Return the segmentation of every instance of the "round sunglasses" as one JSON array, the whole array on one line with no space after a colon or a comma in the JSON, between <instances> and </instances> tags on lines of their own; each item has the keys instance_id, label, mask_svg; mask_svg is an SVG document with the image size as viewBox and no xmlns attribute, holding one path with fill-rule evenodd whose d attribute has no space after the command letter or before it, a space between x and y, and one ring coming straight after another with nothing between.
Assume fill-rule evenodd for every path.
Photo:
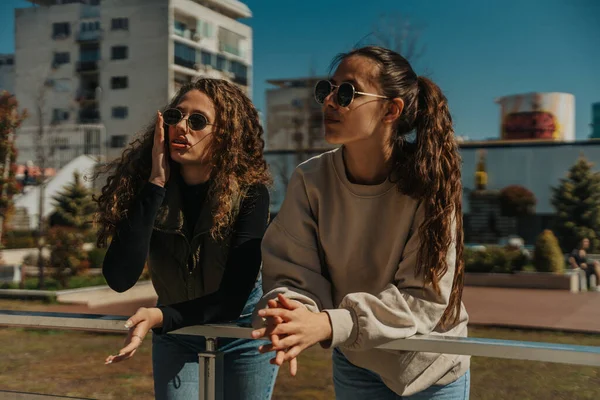
<instances>
[{"instance_id":1,"label":"round sunglasses","mask_svg":"<svg viewBox=\"0 0 600 400\"><path fill-rule=\"evenodd\" d=\"M342 107L348 107L353 101L356 95L369 96L385 99L389 99L389 97L376 94L362 92L356 91L353 85L348 82L344 82L339 85L335 85L327 80L321 80L315 85L314 92L315 99L319 104L323 104L328 96L334 91L336 91L335 102Z\"/></svg>"},{"instance_id":2,"label":"round sunglasses","mask_svg":"<svg viewBox=\"0 0 600 400\"><path fill-rule=\"evenodd\" d=\"M213 125L208 122L207 118L203 114L197 113L192 113L187 118L187 125L191 130L198 131L202 130L209 125ZM163 112L163 117L164 123L170 126L177 125L184 117L183 113L179 109L171 108L173 109L168 109Z\"/></svg>"}]
</instances>

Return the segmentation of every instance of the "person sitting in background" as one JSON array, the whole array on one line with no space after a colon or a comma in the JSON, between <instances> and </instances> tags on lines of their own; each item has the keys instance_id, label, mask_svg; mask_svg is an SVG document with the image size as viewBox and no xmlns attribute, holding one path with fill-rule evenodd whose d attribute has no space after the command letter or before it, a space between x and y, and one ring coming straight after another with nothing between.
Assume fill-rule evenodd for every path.
<instances>
[{"instance_id":1,"label":"person sitting in background","mask_svg":"<svg viewBox=\"0 0 600 400\"><path fill-rule=\"evenodd\" d=\"M587 251L590 246L590 242L589 238L585 238L581 240L579 247L575 248L571 253L568 260L571 267L576 270L581 269L585 271L588 288L590 285L590 276L595 275L597 284L600 284L600 262L593 260L588 260L587 255Z\"/></svg>"}]
</instances>

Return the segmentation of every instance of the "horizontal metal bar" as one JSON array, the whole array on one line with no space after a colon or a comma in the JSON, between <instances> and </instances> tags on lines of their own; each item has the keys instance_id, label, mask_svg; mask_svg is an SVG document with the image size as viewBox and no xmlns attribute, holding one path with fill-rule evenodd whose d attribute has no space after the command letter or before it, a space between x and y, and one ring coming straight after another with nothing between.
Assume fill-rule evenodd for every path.
<instances>
[{"instance_id":1,"label":"horizontal metal bar","mask_svg":"<svg viewBox=\"0 0 600 400\"><path fill-rule=\"evenodd\" d=\"M470 338L428 335L396 340L379 346L380 349L468 355L486 357L559 363L600 367L600 347L536 342L529 342L469 337ZM121 316L19 311L12 311L0 310L0 326L14 326L36 328L79 330L109 332L126 332L123 322L128 318ZM203 325L183 328L170 333L203 336L211 338L217 337L240 338L251 338L251 328L229 325Z\"/></svg>"},{"instance_id":2,"label":"horizontal metal bar","mask_svg":"<svg viewBox=\"0 0 600 400\"><path fill-rule=\"evenodd\" d=\"M482 338L423 335L393 341L377 347L383 349L424 352L465 355L509 359L591 366L600 367L600 347L538 342L531 342Z\"/></svg>"}]
</instances>

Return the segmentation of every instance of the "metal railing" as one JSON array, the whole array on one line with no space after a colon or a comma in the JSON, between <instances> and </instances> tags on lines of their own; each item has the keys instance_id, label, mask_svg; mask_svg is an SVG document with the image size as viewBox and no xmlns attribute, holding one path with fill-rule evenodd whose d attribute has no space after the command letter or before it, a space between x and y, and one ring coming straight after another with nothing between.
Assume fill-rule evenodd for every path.
<instances>
[{"instance_id":1,"label":"metal railing","mask_svg":"<svg viewBox=\"0 0 600 400\"><path fill-rule=\"evenodd\" d=\"M441 336L420 336L392 341L378 347L384 349L451 354L534 361L600 367L600 347L549 343L516 341L481 338L472 338ZM128 332L123 323L128 318L121 316L40 312L12 311L0 310L0 327L22 327L33 328L123 333ZM206 337L206 351L198 354L199 360L199 399L204 400L222 399L223 391L222 354L215 350L217 337L251 339L251 328L241 327L234 325L203 325L184 328L170 333L200 336Z\"/></svg>"}]
</instances>

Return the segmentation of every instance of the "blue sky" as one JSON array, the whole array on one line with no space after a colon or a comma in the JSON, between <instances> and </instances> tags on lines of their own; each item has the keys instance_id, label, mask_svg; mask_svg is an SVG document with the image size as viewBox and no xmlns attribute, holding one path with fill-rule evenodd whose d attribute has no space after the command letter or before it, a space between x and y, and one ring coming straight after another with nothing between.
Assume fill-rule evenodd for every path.
<instances>
[{"instance_id":1,"label":"blue sky","mask_svg":"<svg viewBox=\"0 0 600 400\"><path fill-rule=\"evenodd\" d=\"M246 0L254 16L245 22L252 26L254 34L254 102L264 111L264 93L267 86L265 80L306 76L313 66L317 73L324 74L333 56L339 52L348 50L373 30L373 25L382 14L400 13L415 24L424 26L420 41L426 46L426 52L415 65L417 73L427 75L440 85L448 97L458 133L473 138L497 137L499 133L499 109L493 99L505 95L535 91L546 92L555 91L573 93L576 98L576 134L578 139L585 139L590 134L591 104L600 100L600 0L381 0L366 2L362 0L308 0L302 1ZM29 5L23 0L3 0L0 5L0 53L14 52L14 8Z\"/></svg>"}]
</instances>

